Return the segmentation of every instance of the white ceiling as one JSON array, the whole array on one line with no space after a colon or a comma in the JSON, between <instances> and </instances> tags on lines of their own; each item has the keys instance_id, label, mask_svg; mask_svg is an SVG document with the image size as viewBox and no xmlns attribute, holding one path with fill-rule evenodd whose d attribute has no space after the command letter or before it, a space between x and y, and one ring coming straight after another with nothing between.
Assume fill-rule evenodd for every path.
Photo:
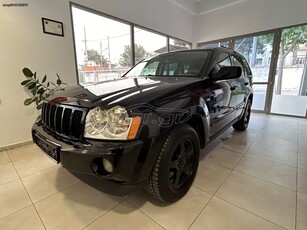
<instances>
[{"instance_id":1,"label":"white ceiling","mask_svg":"<svg viewBox=\"0 0 307 230\"><path fill-rule=\"evenodd\" d=\"M205 14L224 8L232 6L239 3L245 2L247 0L167 0L178 7L182 8L184 10L189 13L193 15L200 15Z\"/></svg>"}]
</instances>

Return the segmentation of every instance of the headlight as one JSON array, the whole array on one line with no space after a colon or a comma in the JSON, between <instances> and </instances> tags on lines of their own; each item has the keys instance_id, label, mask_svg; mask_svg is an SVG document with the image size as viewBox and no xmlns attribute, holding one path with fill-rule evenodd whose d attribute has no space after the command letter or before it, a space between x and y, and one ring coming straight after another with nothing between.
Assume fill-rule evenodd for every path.
<instances>
[{"instance_id":1,"label":"headlight","mask_svg":"<svg viewBox=\"0 0 307 230\"><path fill-rule=\"evenodd\" d=\"M126 140L133 139L136 137L139 127L141 121L141 117L132 117L134 118L129 117L127 112L125 108L118 106L112 108L107 111L106 110L102 110L98 107L91 109L87 116L85 124L84 137L88 138L101 139L107 139Z\"/></svg>"},{"instance_id":2,"label":"headlight","mask_svg":"<svg viewBox=\"0 0 307 230\"><path fill-rule=\"evenodd\" d=\"M107 128L110 133L114 135L119 135L124 133L128 130L131 123L131 117L130 119L127 112L124 108L120 107L115 107L109 110L109 122Z\"/></svg>"},{"instance_id":3,"label":"headlight","mask_svg":"<svg viewBox=\"0 0 307 230\"><path fill-rule=\"evenodd\" d=\"M86 118L86 122L85 129L86 133L87 133L94 136L99 134L106 126L108 122L108 115L107 111L103 110L102 110L98 107L96 107L89 112Z\"/></svg>"}]
</instances>

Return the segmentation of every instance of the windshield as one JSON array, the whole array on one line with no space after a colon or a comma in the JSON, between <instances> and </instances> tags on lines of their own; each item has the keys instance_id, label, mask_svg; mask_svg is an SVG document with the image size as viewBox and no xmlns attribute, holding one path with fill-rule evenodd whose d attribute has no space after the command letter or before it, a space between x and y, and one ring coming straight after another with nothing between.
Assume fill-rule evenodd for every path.
<instances>
[{"instance_id":1,"label":"windshield","mask_svg":"<svg viewBox=\"0 0 307 230\"><path fill-rule=\"evenodd\" d=\"M167 77L172 76L181 77L179 76L186 77L200 77L202 67L206 65L210 57L211 51L205 51L201 50L197 51L193 50L195 51L177 52L173 53L169 53L152 58L152 59L141 62L131 69L125 76L131 77L142 76L165 76Z\"/></svg>"}]
</instances>

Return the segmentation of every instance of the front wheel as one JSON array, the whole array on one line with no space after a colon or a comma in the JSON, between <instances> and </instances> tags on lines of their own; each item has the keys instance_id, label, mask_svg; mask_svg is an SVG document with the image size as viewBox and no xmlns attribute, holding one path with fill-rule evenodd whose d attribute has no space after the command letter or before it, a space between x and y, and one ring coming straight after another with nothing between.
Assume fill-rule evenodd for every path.
<instances>
[{"instance_id":1,"label":"front wheel","mask_svg":"<svg viewBox=\"0 0 307 230\"><path fill-rule=\"evenodd\" d=\"M247 101L243 116L242 115L241 119L234 124L233 123L233 128L236 130L241 131L245 131L247 129L249 122L250 118L251 110L252 103L250 99L247 100L249 101Z\"/></svg>"},{"instance_id":2,"label":"front wheel","mask_svg":"<svg viewBox=\"0 0 307 230\"><path fill-rule=\"evenodd\" d=\"M162 148L154 165L151 175L147 180L144 188L156 198L165 202L174 202L180 199L187 193L191 186L195 177L198 168L200 147L199 140L197 133L190 125L184 124L172 129L167 136L162 146Z\"/></svg>"}]
</instances>

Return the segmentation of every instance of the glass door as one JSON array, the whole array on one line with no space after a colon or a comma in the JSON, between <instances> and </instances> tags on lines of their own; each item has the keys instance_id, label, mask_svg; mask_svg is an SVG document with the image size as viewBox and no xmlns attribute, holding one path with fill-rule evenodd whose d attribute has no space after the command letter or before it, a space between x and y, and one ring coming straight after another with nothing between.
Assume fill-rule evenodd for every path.
<instances>
[{"instance_id":1,"label":"glass door","mask_svg":"<svg viewBox=\"0 0 307 230\"><path fill-rule=\"evenodd\" d=\"M281 36L279 53L273 93L271 108L271 113L305 117L307 116L307 66L306 62L307 58L307 25L299 26L287 28L282 30Z\"/></svg>"},{"instance_id":2,"label":"glass door","mask_svg":"<svg viewBox=\"0 0 307 230\"><path fill-rule=\"evenodd\" d=\"M270 67L272 58L272 54L274 34L267 34L258 36L236 39L234 42L234 50L244 55L250 66L253 74L253 82L254 96L252 109L255 110L264 111L266 107L266 102L267 92L269 77Z\"/></svg>"}]
</instances>

